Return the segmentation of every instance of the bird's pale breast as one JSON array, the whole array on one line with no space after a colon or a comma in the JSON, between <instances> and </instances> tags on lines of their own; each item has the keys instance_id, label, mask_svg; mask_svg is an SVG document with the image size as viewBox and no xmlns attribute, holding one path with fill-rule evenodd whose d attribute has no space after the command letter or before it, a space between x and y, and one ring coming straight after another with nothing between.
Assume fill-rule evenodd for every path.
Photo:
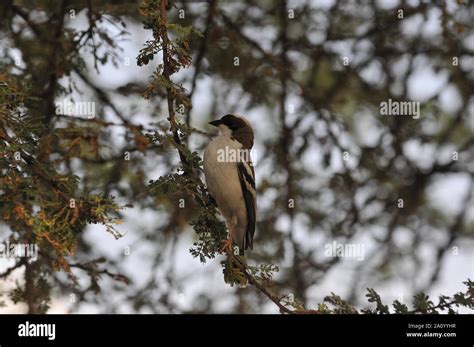
<instances>
[{"instance_id":1,"label":"bird's pale breast","mask_svg":"<svg viewBox=\"0 0 474 347\"><path fill-rule=\"evenodd\" d=\"M230 149L237 150L241 148L241 144L229 137L219 136L209 143L204 154L204 171L206 178L206 183L209 191L216 201L220 211L228 221L235 215L241 225L246 225L246 211L241 187L236 162L219 161L219 150L225 150L226 145Z\"/></svg>"}]
</instances>

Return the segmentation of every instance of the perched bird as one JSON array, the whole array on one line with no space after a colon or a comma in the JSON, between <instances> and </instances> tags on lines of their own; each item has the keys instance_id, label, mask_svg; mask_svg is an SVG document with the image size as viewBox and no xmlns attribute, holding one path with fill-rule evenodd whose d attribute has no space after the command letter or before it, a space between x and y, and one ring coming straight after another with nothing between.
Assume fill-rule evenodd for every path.
<instances>
[{"instance_id":1,"label":"perched bird","mask_svg":"<svg viewBox=\"0 0 474 347\"><path fill-rule=\"evenodd\" d=\"M217 204L218 208L224 217L229 231L229 239L226 246L238 246L241 256L248 248L253 249L253 241L256 219L256 197L254 168L250 156L250 151L253 147L254 133L249 121L241 116L228 114L219 119L209 123L219 129L219 134L208 145L204 153L204 172L208 189Z\"/></svg>"}]
</instances>

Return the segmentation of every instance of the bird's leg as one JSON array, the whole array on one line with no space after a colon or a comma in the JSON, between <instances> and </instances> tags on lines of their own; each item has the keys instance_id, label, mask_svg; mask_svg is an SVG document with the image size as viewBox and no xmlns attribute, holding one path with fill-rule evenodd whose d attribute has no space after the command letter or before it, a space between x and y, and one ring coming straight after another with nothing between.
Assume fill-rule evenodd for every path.
<instances>
[{"instance_id":1,"label":"bird's leg","mask_svg":"<svg viewBox=\"0 0 474 347\"><path fill-rule=\"evenodd\" d=\"M229 234L228 239L222 241L223 245L223 247L220 252L222 252L226 251L230 255L233 251L232 247L235 233L235 229L237 225L237 217L233 216L229 222L228 224Z\"/></svg>"},{"instance_id":2,"label":"bird's leg","mask_svg":"<svg viewBox=\"0 0 474 347\"><path fill-rule=\"evenodd\" d=\"M226 253L232 252L232 244L231 240L227 239L223 240L222 241L223 246L220 250L220 254L221 253L227 252Z\"/></svg>"}]
</instances>

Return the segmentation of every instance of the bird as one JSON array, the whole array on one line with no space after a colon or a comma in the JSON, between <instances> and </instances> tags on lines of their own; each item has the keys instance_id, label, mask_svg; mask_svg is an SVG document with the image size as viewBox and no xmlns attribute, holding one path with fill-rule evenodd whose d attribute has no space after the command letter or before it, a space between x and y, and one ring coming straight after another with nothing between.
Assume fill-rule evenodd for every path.
<instances>
[{"instance_id":1,"label":"bird","mask_svg":"<svg viewBox=\"0 0 474 347\"><path fill-rule=\"evenodd\" d=\"M248 249L253 250L253 243L256 221L256 203L255 172L250 155L254 140L254 131L249 121L243 116L230 114L226 114L222 118L209 122L210 125L217 127L219 131L218 136L211 140L204 151L203 160L203 166L206 183L209 193L215 201L219 210L225 219L229 234L228 240L224 242L228 250L238 251L238 255L244 255Z\"/></svg>"}]
</instances>

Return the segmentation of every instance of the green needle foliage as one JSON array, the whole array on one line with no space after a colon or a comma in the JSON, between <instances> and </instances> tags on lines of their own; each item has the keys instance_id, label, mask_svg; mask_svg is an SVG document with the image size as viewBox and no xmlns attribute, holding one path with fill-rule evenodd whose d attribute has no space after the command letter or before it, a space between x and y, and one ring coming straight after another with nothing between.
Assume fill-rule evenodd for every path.
<instances>
[{"instance_id":1,"label":"green needle foliage","mask_svg":"<svg viewBox=\"0 0 474 347\"><path fill-rule=\"evenodd\" d=\"M9 294L14 302L27 302L31 313L44 313L48 307L50 286L47 279L51 271L65 271L71 274L68 257L74 257L77 248L78 236L88 224L102 224L108 232L119 238L122 234L114 227L121 222L117 213L124 208L115 202L113 197L105 197L101 194L93 194L80 188L80 177L69 173L62 173L56 161L48 160L56 148L66 151L68 157L83 157L82 151L70 152L70 141L80 144L88 140L90 132L87 128L54 129L50 134L41 130L37 120L31 117L31 110L38 106L38 100L29 96L31 88L13 75L2 73L0 79L3 84L0 95L0 161L1 177L0 214L12 232L8 241L13 244L36 244L39 248L39 257L35 262L22 261L25 266L25 284L23 288L17 287Z\"/></svg>"}]
</instances>

